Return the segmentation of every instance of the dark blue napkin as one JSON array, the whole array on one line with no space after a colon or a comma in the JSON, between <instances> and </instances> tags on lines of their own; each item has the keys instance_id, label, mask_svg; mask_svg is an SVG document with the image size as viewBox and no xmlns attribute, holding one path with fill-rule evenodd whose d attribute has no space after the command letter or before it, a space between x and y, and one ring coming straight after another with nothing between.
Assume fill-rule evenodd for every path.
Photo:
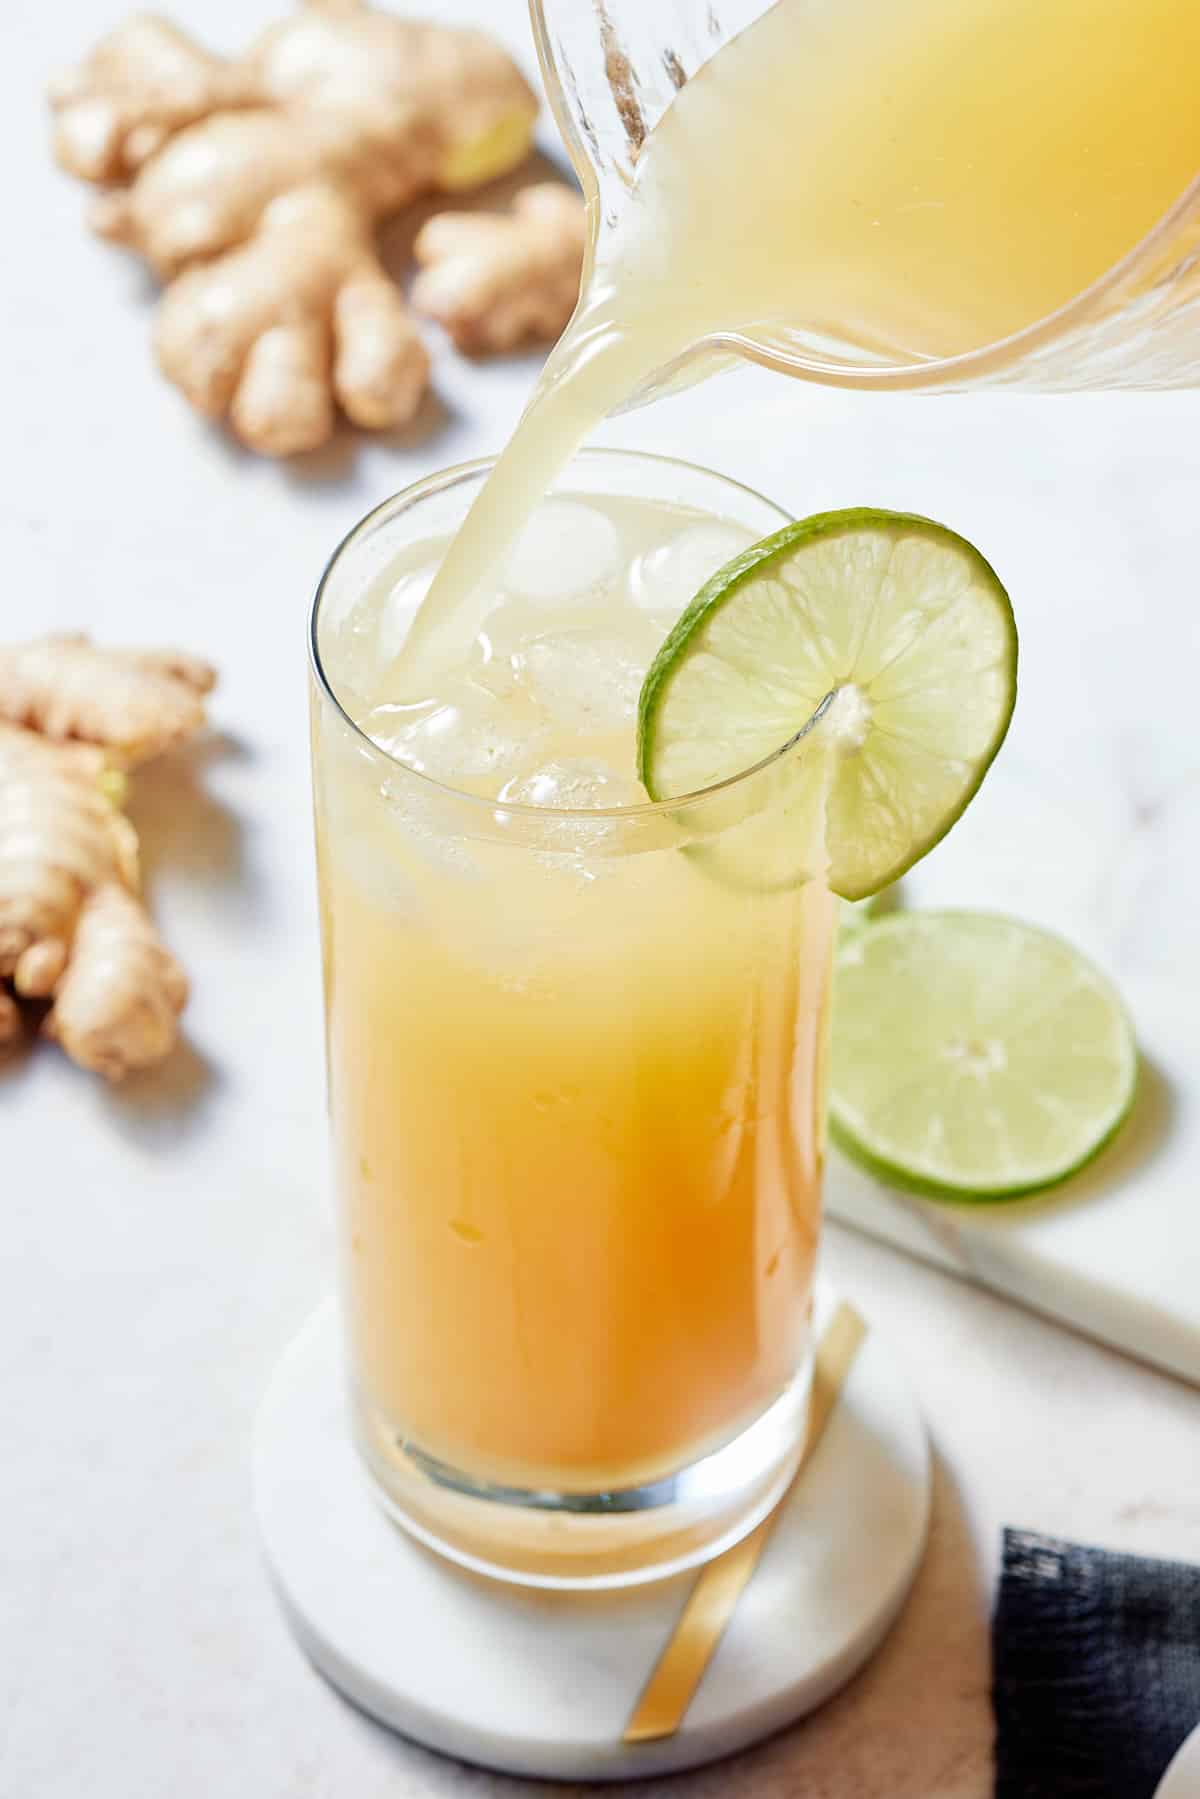
<instances>
[{"instance_id":1,"label":"dark blue napkin","mask_svg":"<svg viewBox=\"0 0 1200 1799\"><path fill-rule=\"evenodd\" d=\"M1086 1548L1032 1532L1005 1531L1002 1570L993 1627L993 1694L996 1722L997 1799L1151 1799L1177 1750L1200 1722L1200 1567Z\"/></svg>"}]
</instances>

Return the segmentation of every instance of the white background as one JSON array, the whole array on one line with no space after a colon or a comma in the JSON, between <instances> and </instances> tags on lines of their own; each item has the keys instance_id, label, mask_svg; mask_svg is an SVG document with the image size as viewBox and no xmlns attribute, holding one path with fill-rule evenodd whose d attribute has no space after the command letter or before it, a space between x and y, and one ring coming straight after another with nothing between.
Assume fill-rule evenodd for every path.
<instances>
[{"instance_id":1,"label":"white background","mask_svg":"<svg viewBox=\"0 0 1200 1799\"><path fill-rule=\"evenodd\" d=\"M389 442L353 439L291 468L254 460L193 416L152 370L148 340L153 291L139 266L85 234L83 192L50 167L40 92L48 70L80 53L121 11L106 0L20 0L6 8L0 57L6 244L0 284L2 637L81 625L112 641L177 643L220 664L211 740L140 779L135 803L157 916L195 978L186 1047L162 1074L111 1093L46 1049L0 1073L0 1793L11 1799L323 1799L530 1793L535 1789L448 1765L387 1735L345 1706L303 1665L273 1607L253 1542L246 1460L254 1406L274 1360L330 1283L320 1031L306 771L304 621L313 581L339 535L373 502L436 466L499 446L529 386L531 360L472 368L443 351L420 427ZM1165 1072L1178 1127L1195 1084L1197 699L1200 398L856 400L748 371L605 429L605 439L694 456L756 485L795 511L870 500L944 515L995 559L1017 600L1024 650L1022 698L1007 755L1060 803L1068 828L1023 847L1013 808L984 794L954 847L933 862L922 890L952 900L996 899L1071 931L1118 968ZM905 1359L930 1417L940 1456L936 1536L912 1606L875 1667L809 1726L690 1784L693 1795L982 1799L990 1791L986 1619L1000 1524L1007 1522L1146 1551L1200 1556L1193 1392L836 1228L831 1268ZM179 0L182 20L232 50L274 15L267 0ZM439 16L484 19L526 52L521 0L442 3Z\"/></svg>"}]
</instances>

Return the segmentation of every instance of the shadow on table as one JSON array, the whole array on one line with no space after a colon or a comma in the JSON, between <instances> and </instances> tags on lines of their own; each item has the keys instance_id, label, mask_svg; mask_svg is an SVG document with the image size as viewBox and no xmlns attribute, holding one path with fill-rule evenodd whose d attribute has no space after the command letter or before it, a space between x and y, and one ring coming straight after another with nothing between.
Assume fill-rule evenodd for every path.
<instances>
[{"instance_id":1,"label":"shadow on table","mask_svg":"<svg viewBox=\"0 0 1200 1799\"><path fill-rule=\"evenodd\" d=\"M205 776L215 764L246 760L250 753L235 736L213 731L204 734L135 771L128 810L138 834L144 889L153 911L155 886L166 872L191 891L211 895L232 930L251 927L258 921L260 894L247 856L244 826L236 813L208 789ZM186 1037L186 1013L183 1034L171 1055L159 1066L129 1075L120 1084L103 1090L105 1104L116 1123L151 1149L161 1143L174 1146L184 1133L199 1127L221 1081L215 1067ZM169 947L178 950L166 926Z\"/></svg>"},{"instance_id":2,"label":"shadow on table","mask_svg":"<svg viewBox=\"0 0 1200 1799\"><path fill-rule=\"evenodd\" d=\"M152 1151L161 1147L174 1150L184 1138L203 1127L208 1110L220 1087L220 1073L183 1034L166 1060L154 1067L129 1074L121 1081L112 1085L93 1073L70 1065L60 1048L38 1033L45 1006L29 1008L25 1033L16 1042L0 1047L0 1101L6 1099L11 1088L16 1104L21 1082L35 1080L43 1056L61 1064L60 1078L77 1081L79 1092L93 1105L102 1108L120 1131Z\"/></svg>"},{"instance_id":3,"label":"shadow on table","mask_svg":"<svg viewBox=\"0 0 1200 1799\"><path fill-rule=\"evenodd\" d=\"M221 1084L218 1070L183 1034L167 1058L158 1066L128 1075L120 1083L100 1089L107 1112L126 1137L136 1139L145 1149L176 1149L181 1142L204 1127L205 1118Z\"/></svg>"},{"instance_id":4,"label":"shadow on table","mask_svg":"<svg viewBox=\"0 0 1200 1799\"><path fill-rule=\"evenodd\" d=\"M935 1455L931 1532L924 1560L906 1608L876 1657L846 1688L806 1720L755 1748L706 1768L663 1778L594 1786L510 1778L448 1761L387 1732L365 1715L347 1706L348 1716L389 1750L421 1793L437 1799L590 1799L596 1794L628 1795L628 1799L943 1799L987 1799L992 1790L989 1609L962 1500L948 1467Z\"/></svg>"},{"instance_id":5,"label":"shadow on table","mask_svg":"<svg viewBox=\"0 0 1200 1799\"><path fill-rule=\"evenodd\" d=\"M357 451L367 442L400 453L415 450L444 432L459 415L432 384L424 394L414 416L405 425L367 432L340 416L330 439L317 449L293 455L281 461L281 472L288 482L301 488L315 484L326 486L349 485L355 476ZM243 455L252 456L253 452L242 450Z\"/></svg>"},{"instance_id":6,"label":"shadow on table","mask_svg":"<svg viewBox=\"0 0 1200 1799\"><path fill-rule=\"evenodd\" d=\"M133 775L128 811L138 833L144 886L151 893L157 873L164 867L196 884L241 889L249 897L242 825L236 815L207 789L204 779L209 768L221 762L248 759L249 751L231 734L211 731L146 764Z\"/></svg>"}]
</instances>

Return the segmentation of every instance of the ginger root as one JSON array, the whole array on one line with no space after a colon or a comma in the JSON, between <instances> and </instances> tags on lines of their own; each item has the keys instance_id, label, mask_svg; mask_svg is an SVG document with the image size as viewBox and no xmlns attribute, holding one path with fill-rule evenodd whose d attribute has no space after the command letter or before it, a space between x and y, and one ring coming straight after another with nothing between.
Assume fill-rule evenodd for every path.
<instances>
[{"instance_id":1,"label":"ginger root","mask_svg":"<svg viewBox=\"0 0 1200 1799\"><path fill-rule=\"evenodd\" d=\"M139 896L138 845L133 826L121 810L125 767L180 741L203 721L202 695L214 684L211 669L191 658L169 654L102 651L77 636L0 649L0 717L13 722L0 723L0 1044L21 1030L20 1001L51 1001L43 1026L78 1064L114 1079L163 1059L176 1040L177 1020L187 998L187 977L158 936Z\"/></svg>"},{"instance_id":2,"label":"ginger root","mask_svg":"<svg viewBox=\"0 0 1200 1799\"><path fill-rule=\"evenodd\" d=\"M53 76L48 94L54 114L54 149L60 166L91 182L129 180L171 134L217 110L243 103L236 70L194 44L167 20L143 14L132 19L100 43L84 63Z\"/></svg>"},{"instance_id":3,"label":"ginger root","mask_svg":"<svg viewBox=\"0 0 1200 1799\"><path fill-rule=\"evenodd\" d=\"M162 1061L175 1044L178 1018L188 998L187 976L160 939L140 899L119 883L110 883L92 891L80 909L69 963L55 988L55 998L45 1026L77 1064L117 1081L130 1071Z\"/></svg>"},{"instance_id":4,"label":"ginger root","mask_svg":"<svg viewBox=\"0 0 1200 1799\"><path fill-rule=\"evenodd\" d=\"M408 420L418 408L429 378L429 357L403 299L378 262L364 215L338 187L312 186L285 193L268 203L249 242L218 260L182 273L166 291L157 323L156 348L160 367L200 412L216 417L228 413L238 438L265 454L284 455L320 445L335 428L335 400L356 425L379 429Z\"/></svg>"},{"instance_id":5,"label":"ginger root","mask_svg":"<svg viewBox=\"0 0 1200 1799\"><path fill-rule=\"evenodd\" d=\"M377 258L373 235L382 221L424 193L464 190L515 168L529 150L537 99L507 54L482 33L397 19L354 0L306 0L290 18L265 32L244 56L228 61L209 54L164 20L140 17L117 29L79 66L51 84L55 152L62 167L87 181L125 184L101 195L93 212L96 230L142 254L169 285L155 342L161 367L202 413L230 418L235 433L253 448L279 455L317 447L333 430L336 401L355 422L374 428L405 423L420 403L428 375L427 357L399 294Z\"/></svg>"},{"instance_id":6,"label":"ginger root","mask_svg":"<svg viewBox=\"0 0 1200 1799\"><path fill-rule=\"evenodd\" d=\"M103 780L106 764L103 752L56 745L22 728L0 725L0 976L10 977L20 997L48 997L63 971L84 897L114 879L132 887L137 881L136 842L127 821L107 796Z\"/></svg>"},{"instance_id":7,"label":"ginger root","mask_svg":"<svg viewBox=\"0 0 1200 1799\"><path fill-rule=\"evenodd\" d=\"M529 339L555 339L566 325L577 300L586 239L586 211L578 195L557 183L541 183L519 192L508 215L479 212L442 213L431 218L417 235L413 251L422 269L411 290L414 308L442 325L458 348L469 354L509 350Z\"/></svg>"},{"instance_id":8,"label":"ginger root","mask_svg":"<svg viewBox=\"0 0 1200 1799\"><path fill-rule=\"evenodd\" d=\"M170 652L137 652L95 648L83 634L44 637L20 646L0 646L0 718L60 741L79 740L117 752L124 767L149 759L194 732L204 720L203 699L215 683L214 669L197 659Z\"/></svg>"},{"instance_id":9,"label":"ginger root","mask_svg":"<svg viewBox=\"0 0 1200 1799\"><path fill-rule=\"evenodd\" d=\"M21 1017L20 1010L14 998L0 986L0 1049L18 1038L21 1032Z\"/></svg>"}]
</instances>

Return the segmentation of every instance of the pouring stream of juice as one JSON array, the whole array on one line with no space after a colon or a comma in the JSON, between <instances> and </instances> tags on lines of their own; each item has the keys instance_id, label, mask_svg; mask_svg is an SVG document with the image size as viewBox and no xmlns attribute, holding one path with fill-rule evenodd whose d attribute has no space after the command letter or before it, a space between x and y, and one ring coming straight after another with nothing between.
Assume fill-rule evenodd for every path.
<instances>
[{"instance_id":1,"label":"pouring stream of juice","mask_svg":"<svg viewBox=\"0 0 1200 1799\"><path fill-rule=\"evenodd\" d=\"M597 242L591 278L510 443L458 535L410 631L401 678L419 689L475 637L490 603L487 578L578 445L607 412L692 346L716 331L788 328L901 364L952 356L999 340L1062 307L1122 258L1182 194L1200 167L1200 9L1195 0L877 0L836 7L781 0L685 84L647 141L620 219Z\"/></svg>"}]
</instances>

